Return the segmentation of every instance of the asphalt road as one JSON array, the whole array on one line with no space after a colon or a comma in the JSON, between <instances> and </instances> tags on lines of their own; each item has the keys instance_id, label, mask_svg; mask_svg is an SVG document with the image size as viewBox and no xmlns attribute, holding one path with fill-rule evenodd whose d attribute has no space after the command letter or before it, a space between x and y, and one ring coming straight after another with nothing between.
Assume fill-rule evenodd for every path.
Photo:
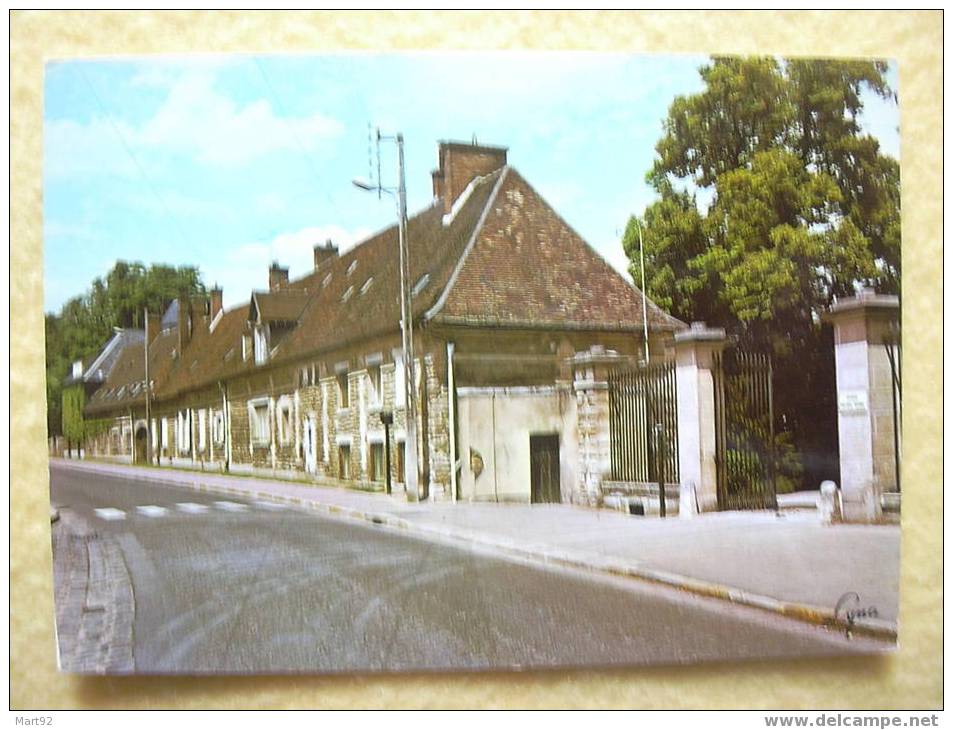
<instances>
[{"instance_id":1,"label":"asphalt road","mask_svg":"<svg viewBox=\"0 0 953 730\"><path fill-rule=\"evenodd\" d=\"M131 580L134 598L133 653L136 673L256 673L567 666L669 663L759 657L810 656L883 651L885 646L766 613L631 580L538 566L418 539L388 528L332 519L287 507L136 480L51 468L51 503L84 519L96 532L119 543Z\"/></svg>"}]
</instances>

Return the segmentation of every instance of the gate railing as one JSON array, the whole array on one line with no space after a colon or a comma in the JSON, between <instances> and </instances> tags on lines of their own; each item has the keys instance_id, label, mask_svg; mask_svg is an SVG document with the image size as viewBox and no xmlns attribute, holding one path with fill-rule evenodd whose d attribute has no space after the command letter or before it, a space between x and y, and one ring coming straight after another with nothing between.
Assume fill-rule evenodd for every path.
<instances>
[{"instance_id":1,"label":"gate railing","mask_svg":"<svg viewBox=\"0 0 953 730\"><path fill-rule=\"evenodd\" d=\"M771 360L769 354L744 351L735 347L714 355L712 372L715 405L716 475L718 505L721 510L777 508L776 464Z\"/></svg>"},{"instance_id":2,"label":"gate railing","mask_svg":"<svg viewBox=\"0 0 953 730\"><path fill-rule=\"evenodd\" d=\"M611 371L608 376L610 432L610 452L612 479L616 481L654 483L662 480L666 483L678 483L678 446L675 365L671 362L660 362L632 369Z\"/></svg>"},{"instance_id":3,"label":"gate railing","mask_svg":"<svg viewBox=\"0 0 953 730\"><path fill-rule=\"evenodd\" d=\"M898 332L891 332L884 340L884 346L890 367L891 379L893 442L896 489L897 493L901 491L900 472L901 455L900 448L900 429L902 418L901 364L902 358L901 342Z\"/></svg>"}]
</instances>

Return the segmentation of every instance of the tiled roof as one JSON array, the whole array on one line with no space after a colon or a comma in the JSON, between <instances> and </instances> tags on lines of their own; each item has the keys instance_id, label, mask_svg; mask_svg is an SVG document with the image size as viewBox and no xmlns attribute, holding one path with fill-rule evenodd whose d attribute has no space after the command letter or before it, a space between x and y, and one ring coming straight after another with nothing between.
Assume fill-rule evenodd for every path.
<instances>
[{"instance_id":1,"label":"tiled roof","mask_svg":"<svg viewBox=\"0 0 953 730\"><path fill-rule=\"evenodd\" d=\"M157 385L158 397L165 398L218 380L248 369L250 365L242 361L242 333L248 318L248 306L238 306L224 312L212 332L201 318L193 329L191 339L181 356L176 359L162 383Z\"/></svg>"},{"instance_id":2,"label":"tiled roof","mask_svg":"<svg viewBox=\"0 0 953 730\"><path fill-rule=\"evenodd\" d=\"M400 318L400 288L397 225L377 234L306 277L290 283L290 287L307 288L311 296L297 326L275 353L275 360L294 358L306 352L331 349L360 338L398 330ZM433 305L449 279L488 204L501 171L486 176L475 185L466 202L448 224L444 225L442 205L437 203L408 220L408 239L411 286L422 284L411 302L415 317L419 317Z\"/></svg>"},{"instance_id":3,"label":"tiled roof","mask_svg":"<svg viewBox=\"0 0 953 730\"><path fill-rule=\"evenodd\" d=\"M507 168L506 176L492 204L475 244L468 253L443 305L432 314L436 320L450 323L495 326L641 330L642 320L642 293L614 269L571 228L525 180L515 169ZM685 324L666 313L649 300L647 306L650 329L671 330L683 328Z\"/></svg>"},{"instance_id":4,"label":"tiled roof","mask_svg":"<svg viewBox=\"0 0 953 730\"><path fill-rule=\"evenodd\" d=\"M102 383L106 381L127 346L131 345L140 344L144 341L144 331L136 329L121 329L117 328L113 336L96 356L83 359L83 374L78 378L68 377L65 382L68 385L79 382L96 383Z\"/></svg>"},{"instance_id":5,"label":"tiled roof","mask_svg":"<svg viewBox=\"0 0 953 730\"><path fill-rule=\"evenodd\" d=\"M145 351L144 336L139 342L127 345L122 350L105 382L88 400L86 408L92 414L104 412L140 404L145 402ZM149 348L150 362L150 377L157 391L166 378L173 359L172 355L178 343L177 328L160 332L152 341Z\"/></svg>"},{"instance_id":6,"label":"tiled roof","mask_svg":"<svg viewBox=\"0 0 953 730\"><path fill-rule=\"evenodd\" d=\"M465 200L458 202L447 217L440 200L407 221L414 319L475 326L642 330L642 295L580 238L513 168L505 167L475 181ZM271 360L286 363L376 336L400 331L398 232L395 224L339 256L324 261L315 272L286 284L279 292L255 292L251 303L225 311L212 331L200 315L186 350L173 359L177 330L163 331L150 349L157 398L164 399L254 369L255 365L242 359L242 340L249 318L260 312L262 320L298 323L276 344ZM674 330L686 326L648 301L649 325L654 330ZM142 345L129 349L128 375L142 370ZM91 410L115 403L97 392L91 402ZM115 394L122 385L118 379L103 386Z\"/></svg>"}]
</instances>

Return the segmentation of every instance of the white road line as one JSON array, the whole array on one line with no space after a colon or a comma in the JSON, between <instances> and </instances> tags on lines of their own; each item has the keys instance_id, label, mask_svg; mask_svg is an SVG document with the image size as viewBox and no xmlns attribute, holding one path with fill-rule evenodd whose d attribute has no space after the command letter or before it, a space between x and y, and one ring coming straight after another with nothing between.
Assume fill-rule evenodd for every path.
<instances>
[{"instance_id":1,"label":"white road line","mask_svg":"<svg viewBox=\"0 0 953 730\"><path fill-rule=\"evenodd\" d=\"M96 515L101 519L108 521L124 520L127 514L122 510L111 508L100 508L95 510Z\"/></svg>"},{"instance_id":2,"label":"white road line","mask_svg":"<svg viewBox=\"0 0 953 730\"><path fill-rule=\"evenodd\" d=\"M188 502L176 504L177 509L182 512L192 514L198 514L207 512L209 509L208 505Z\"/></svg>"},{"instance_id":3,"label":"white road line","mask_svg":"<svg viewBox=\"0 0 953 730\"><path fill-rule=\"evenodd\" d=\"M244 504L227 501L215 501L215 506L224 511L239 512L247 511L248 506Z\"/></svg>"},{"instance_id":4,"label":"white road line","mask_svg":"<svg viewBox=\"0 0 953 730\"><path fill-rule=\"evenodd\" d=\"M164 516L168 512L167 508L155 505L144 505L136 507L136 511L140 514L151 518Z\"/></svg>"},{"instance_id":5,"label":"white road line","mask_svg":"<svg viewBox=\"0 0 953 730\"><path fill-rule=\"evenodd\" d=\"M252 503L257 507L261 509L273 511L285 510L289 507L284 504L263 500L257 500Z\"/></svg>"}]
</instances>

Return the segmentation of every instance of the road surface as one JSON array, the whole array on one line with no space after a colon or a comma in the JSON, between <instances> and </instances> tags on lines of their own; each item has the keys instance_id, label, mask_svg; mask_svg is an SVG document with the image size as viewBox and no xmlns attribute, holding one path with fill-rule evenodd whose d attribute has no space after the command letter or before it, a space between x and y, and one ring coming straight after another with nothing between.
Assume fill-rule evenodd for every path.
<instances>
[{"instance_id":1,"label":"road surface","mask_svg":"<svg viewBox=\"0 0 953 730\"><path fill-rule=\"evenodd\" d=\"M63 517L57 530L81 523L103 544L96 554L121 556L102 580L131 582L132 609L116 608L113 614L131 610L131 664L119 670L146 673L251 673L500 668L673 663L758 657L813 656L887 650L885 645L766 613L633 580L540 566L424 540L387 527L330 518L280 504L228 497L136 479L70 470L51 465L51 500ZM60 642L70 641L71 624L59 621ZM107 621L121 634L123 623L106 611ZM125 596L121 585L107 595Z\"/></svg>"}]
</instances>

